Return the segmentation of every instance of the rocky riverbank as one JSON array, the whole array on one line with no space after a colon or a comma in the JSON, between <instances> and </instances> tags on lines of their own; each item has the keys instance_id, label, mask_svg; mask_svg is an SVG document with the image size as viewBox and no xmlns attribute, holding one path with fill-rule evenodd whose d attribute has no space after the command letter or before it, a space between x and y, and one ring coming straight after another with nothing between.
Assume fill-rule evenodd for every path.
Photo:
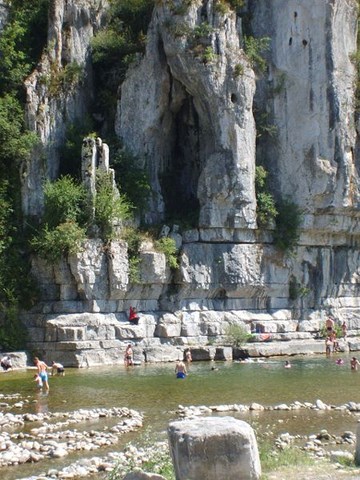
<instances>
[{"instance_id":1,"label":"rocky riverbank","mask_svg":"<svg viewBox=\"0 0 360 480\"><path fill-rule=\"evenodd\" d=\"M130 341L133 345L134 359L137 364L152 363L175 362L180 358L184 358L185 350L190 349L193 361L230 361L248 357L253 358L284 356L325 354L325 339L307 332L296 332L292 334L253 334L251 342L246 343L240 348L222 344L211 345L191 344L183 342L174 345L170 343L160 344L155 341L147 344L132 338L118 345L116 352L111 356L107 357L103 351L100 356L96 356L91 360L91 349L88 344L83 354L82 360L71 362L66 354L63 358L59 352L47 354L49 365L54 358L62 358L65 366L81 368L98 365L110 365L123 364L123 358L126 347ZM346 340L340 338L338 342L338 351L342 353L356 352L360 351L360 339L355 331L351 331ZM6 352L11 358L14 368L29 368L32 364L32 357L26 352Z\"/></svg>"},{"instance_id":2,"label":"rocky riverbank","mask_svg":"<svg viewBox=\"0 0 360 480\"><path fill-rule=\"evenodd\" d=\"M27 463L40 463L47 458L58 459L66 457L76 452L82 452L87 453L92 451L111 447L115 447L122 435L136 430L142 427L143 417L139 412L126 408L114 407L110 409L98 408L87 410L83 409L71 412L42 413L34 414L27 413L19 414L4 411L0 413L0 468L14 467ZM127 463L129 455L125 453L114 453L102 458L86 459L73 463L61 470L54 468L33 478L73 478L90 474L95 472L112 470L117 462ZM1 396L1 409L21 408L28 403L28 399L23 399L18 395Z\"/></svg>"},{"instance_id":3,"label":"rocky riverbank","mask_svg":"<svg viewBox=\"0 0 360 480\"><path fill-rule=\"evenodd\" d=\"M15 395L0 395L0 406L3 411L0 414L0 469L15 467L25 463L39 463L39 474L21 479L23 480L40 480L80 478L103 472L105 476L116 468L118 478L122 478L126 473L135 468L140 468L157 458L169 458L168 443L155 441L141 447L129 443L120 451L116 447L120 437L126 433L140 429L143 425L143 417L139 412L125 408L103 408L65 412L50 412L34 414L26 413L11 413L9 409L25 407L29 400ZM325 459L340 465L344 463L353 461L356 442L356 434L348 430L340 434L332 434L327 428L308 435L295 435L285 432L277 435L267 428L266 435L273 444L274 453L291 448L299 448L317 459ZM345 412L349 415L353 415L355 421L360 412L360 403L350 402L340 405L329 405L319 399L315 403L295 401L289 404L265 405L254 403L247 405L242 404L202 406L179 406L174 415L181 419L195 417L202 415L206 416L227 413L271 411L280 412L311 410L320 412L333 411ZM84 452L84 458L71 462L64 467L41 468L42 460L70 458L76 452ZM107 449L106 453L90 457L88 452L103 451ZM354 473L360 475L360 469Z\"/></svg>"}]
</instances>

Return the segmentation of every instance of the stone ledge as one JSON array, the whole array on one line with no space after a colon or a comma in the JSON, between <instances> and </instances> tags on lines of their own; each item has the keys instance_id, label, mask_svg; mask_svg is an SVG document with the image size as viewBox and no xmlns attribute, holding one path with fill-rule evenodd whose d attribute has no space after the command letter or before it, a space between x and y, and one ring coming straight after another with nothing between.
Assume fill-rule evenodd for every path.
<instances>
[{"instance_id":1,"label":"stone ledge","mask_svg":"<svg viewBox=\"0 0 360 480\"><path fill-rule=\"evenodd\" d=\"M325 354L325 344L324 340L316 340L292 340L285 342L278 342L274 341L268 342L250 343L246 345L246 350L250 357L258 357L281 356L320 354Z\"/></svg>"}]
</instances>

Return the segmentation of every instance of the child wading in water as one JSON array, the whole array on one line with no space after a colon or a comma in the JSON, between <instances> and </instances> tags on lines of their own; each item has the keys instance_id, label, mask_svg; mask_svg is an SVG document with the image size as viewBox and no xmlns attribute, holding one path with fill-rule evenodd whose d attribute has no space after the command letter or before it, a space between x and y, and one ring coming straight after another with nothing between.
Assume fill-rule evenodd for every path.
<instances>
[{"instance_id":1,"label":"child wading in water","mask_svg":"<svg viewBox=\"0 0 360 480\"><path fill-rule=\"evenodd\" d=\"M39 375L40 374L35 374L33 378L34 378L34 382L36 382L38 389L41 389L43 387L43 383Z\"/></svg>"}]
</instances>

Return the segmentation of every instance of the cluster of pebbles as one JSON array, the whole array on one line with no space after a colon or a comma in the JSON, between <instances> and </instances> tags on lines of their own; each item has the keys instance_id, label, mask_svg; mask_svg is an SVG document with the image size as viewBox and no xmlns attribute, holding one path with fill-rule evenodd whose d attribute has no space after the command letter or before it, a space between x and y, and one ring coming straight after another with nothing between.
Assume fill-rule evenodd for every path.
<instances>
[{"instance_id":1,"label":"cluster of pebbles","mask_svg":"<svg viewBox=\"0 0 360 480\"><path fill-rule=\"evenodd\" d=\"M62 469L58 469L52 468L38 475L29 477L25 477L17 480L43 480L66 479L76 479L86 477L92 474L104 472L104 479L111 471L113 479L115 474L117 478L124 478L126 473L139 469L141 472L141 466L145 463L155 458L159 455L168 453L168 446L167 442L156 442L152 445L145 448L138 448L132 445L128 445L122 452L112 452L102 457L97 456L89 458L84 458L69 465Z\"/></svg>"},{"instance_id":2,"label":"cluster of pebbles","mask_svg":"<svg viewBox=\"0 0 360 480\"><path fill-rule=\"evenodd\" d=\"M0 468L16 466L27 463L41 463L45 459L57 459L66 457L75 452L89 452L104 448L110 448L118 443L120 437L126 433L134 431L142 427L143 423L143 416L137 411L127 408L105 408L83 409L68 412L22 413L13 413L8 410L23 408L30 402L26 399L22 400L18 394L12 395L0 395L0 408L4 411L0 412ZM59 470L54 468L37 476L28 477L32 479L60 478L70 478L83 477L99 471L111 471L119 464L123 465L124 471L131 465L137 464L141 458L147 457L149 454L137 450L130 446L122 452L109 453L106 457L83 458Z\"/></svg>"},{"instance_id":3,"label":"cluster of pebbles","mask_svg":"<svg viewBox=\"0 0 360 480\"><path fill-rule=\"evenodd\" d=\"M314 404L310 402L302 402L296 401L290 404L280 404L273 406L266 406L256 403L251 403L250 405L238 404L207 406L192 406L186 407L179 405L177 413L182 417L190 417L215 413L234 412L265 411L272 411L276 410L283 411L297 411L303 409L324 411L329 410L353 413L354 412L360 412L360 403L351 402L338 406L326 404L320 400L317 400Z\"/></svg>"}]
</instances>

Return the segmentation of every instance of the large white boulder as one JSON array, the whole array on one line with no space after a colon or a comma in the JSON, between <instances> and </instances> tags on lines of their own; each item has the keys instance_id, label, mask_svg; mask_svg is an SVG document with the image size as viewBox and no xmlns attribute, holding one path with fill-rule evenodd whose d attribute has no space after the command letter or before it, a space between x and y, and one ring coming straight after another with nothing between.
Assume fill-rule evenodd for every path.
<instances>
[{"instance_id":1,"label":"large white boulder","mask_svg":"<svg viewBox=\"0 0 360 480\"><path fill-rule=\"evenodd\" d=\"M168 432L175 473L177 480L197 480L201 479L212 480L256 480L260 478L261 468L255 435L251 426L245 422L231 417L203 417L169 423Z\"/></svg>"}]
</instances>

